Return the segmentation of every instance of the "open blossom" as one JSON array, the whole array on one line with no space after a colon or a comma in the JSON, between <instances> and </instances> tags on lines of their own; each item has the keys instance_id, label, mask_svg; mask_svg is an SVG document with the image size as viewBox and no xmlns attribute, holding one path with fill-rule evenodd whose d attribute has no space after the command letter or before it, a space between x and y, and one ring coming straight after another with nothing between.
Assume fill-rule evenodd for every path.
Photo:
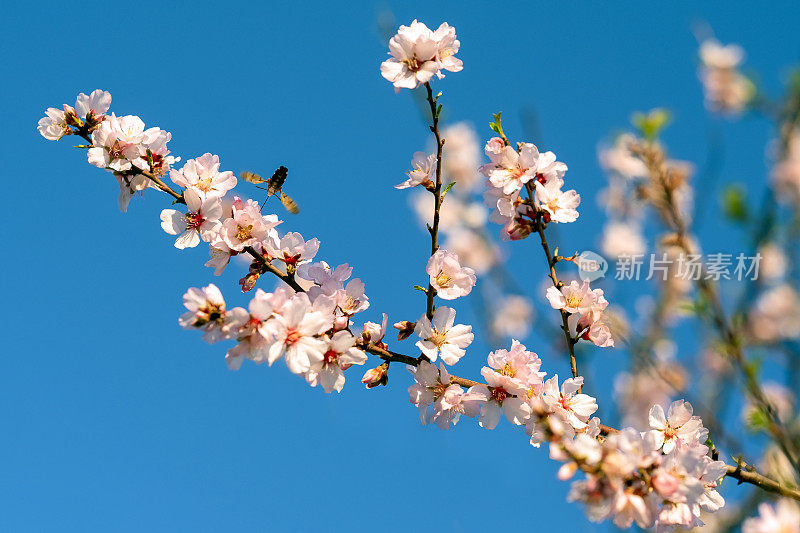
<instances>
[{"instance_id":1,"label":"open blossom","mask_svg":"<svg viewBox=\"0 0 800 533\"><path fill-rule=\"evenodd\" d=\"M476 276L474 270L468 267L461 267L457 254L440 248L429 259L425 270L429 274L430 284L436 291L437 296L445 300L452 300L469 294L476 282Z\"/></svg>"},{"instance_id":2,"label":"open blossom","mask_svg":"<svg viewBox=\"0 0 800 533\"><path fill-rule=\"evenodd\" d=\"M242 201L239 197L235 197L232 209L232 217L228 218L223 221L220 233L226 245L232 250L241 251L246 247L267 239L272 229L282 222L274 215L261 216L259 204L252 200Z\"/></svg>"},{"instance_id":3,"label":"open blossom","mask_svg":"<svg viewBox=\"0 0 800 533\"><path fill-rule=\"evenodd\" d=\"M338 308L347 316L349 316L365 310L369 307L369 300L365 293L365 285L360 279L355 278L347 283L344 288L337 291L335 295Z\"/></svg>"},{"instance_id":4,"label":"open blossom","mask_svg":"<svg viewBox=\"0 0 800 533\"><path fill-rule=\"evenodd\" d=\"M328 341L328 345L321 361L313 360L305 377L311 386L321 385L327 394L335 390L340 393L345 382L344 371L354 364L363 365L367 359L366 355L359 349L354 347L356 339L352 334L346 331L337 331Z\"/></svg>"},{"instance_id":5,"label":"open blossom","mask_svg":"<svg viewBox=\"0 0 800 533\"><path fill-rule=\"evenodd\" d=\"M70 135L72 131L68 124L63 110L51 107L46 110L46 116L39 120L37 129L45 139L57 141L64 135Z\"/></svg>"},{"instance_id":6,"label":"open blossom","mask_svg":"<svg viewBox=\"0 0 800 533\"><path fill-rule=\"evenodd\" d=\"M298 267L296 273L298 277L309 281L313 281L316 285L321 287L333 283L340 287L351 276L353 269L350 265L346 263L338 266L333 269L324 261L310 263L304 263Z\"/></svg>"},{"instance_id":7,"label":"open blossom","mask_svg":"<svg viewBox=\"0 0 800 533\"><path fill-rule=\"evenodd\" d=\"M258 288L248 307L249 319L240 328L236 335L237 345L227 351L225 359L229 369L238 370L245 358L249 359L259 364L267 360L270 345L261 332L261 326L272 317L274 311L284 303L286 296L278 290L273 293L267 293Z\"/></svg>"},{"instance_id":8,"label":"open blossom","mask_svg":"<svg viewBox=\"0 0 800 533\"><path fill-rule=\"evenodd\" d=\"M131 115L118 117L112 114L92 133L92 143L93 147L88 150L87 155L89 163L100 168L106 168L119 172L129 171L134 167L142 170L149 169L149 165L146 159L146 145L156 141L161 134L161 130L156 127L145 129L144 123L139 117Z\"/></svg>"},{"instance_id":9,"label":"open blossom","mask_svg":"<svg viewBox=\"0 0 800 533\"><path fill-rule=\"evenodd\" d=\"M184 329L199 329L204 331L203 339L210 344L224 339L231 338L248 319L248 312L242 308L237 308L227 311L224 299L220 291L213 283L202 289L192 287L183 296L184 306L189 310L180 317L179 322Z\"/></svg>"},{"instance_id":10,"label":"open blossom","mask_svg":"<svg viewBox=\"0 0 800 533\"><path fill-rule=\"evenodd\" d=\"M414 153L412 161L412 169L407 173L408 179L402 183L395 186L398 189L403 189L413 187L420 185L427 187L432 186L437 163L437 158L436 154L428 154L419 151Z\"/></svg>"},{"instance_id":11,"label":"open blossom","mask_svg":"<svg viewBox=\"0 0 800 533\"><path fill-rule=\"evenodd\" d=\"M708 433L699 417L692 415L693 411L691 404L681 400L672 403L665 417L663 408L659 405L655 405L650 409L649 421L652 433L656 440L656 444L666 454L671 453L678 441L688 444L704 443Z\"/></svg>"},{"instance_id":12,"label":"open blossom","mask_svg":"<svg viewBox=\"0 0 800 533\"><path fill-rule=\"evenodd\" d=\"M220 226L219 220L222 214L222 206L219 198L208 198L203 201L193 189L188 189L183 193L189 213L183 213L174 209L164 209L161 213L161 225L164 231L172 235L179 235L175 242L175 247L181 249L197 246L201 240L208 242L214 238Z\"/></svg>"},{"instance_id":13,"label":"open blossom","mask_svg":"<svg viewBox=\"0 0 800 533\"><path fill-rule=\"evenodd\" d=\"M486 385L481 384L470 387L467 393L468 400L477 402L480 406L479 424L487 429L494 429L503 415L512 423L518 425L524 424L530 415L530 407L523 398L527 389L518 381L511 377L500 373L488 367L483 367L481 373L486 381Z\"/></svg>"},{"instance_id":14,"label":"open blossom","mask_svg":"<svg viewBox=\"0 0 800 533\"><path fill-rule=\"evenodd\" d=\"M511 350L500 349L492 352L487 356L488 367L483 368L482 375L493 371L523 387L528 395L540 393L545 372L540 372L542 362L536 353L527 350L525 346L516 340L512 340Z\"/></svg>"},{"instance_id":15,"label":"open blossom","mask_svg":"<svg viewBox=\"0 0 800 533\"><path fill-rule=\"evenodd\" d=\"M319 249L319 240L315 238L306 241L299 232L290 232L282 237L276 247L268 246L266 251L274 258L285 263L290 270L294 271L299 265L310 262L315 256Z\"/></svg>"},{"instance_id":16,"label":"open blossom","mask_svg":"<svg viewBox=\"0 0 800 533\"><path fill-rule=\"evenodd\" d=\"M559 390L558 383L558 376L556 375L544 382L544 394L543 398L547 406L575 429L584 429L591 415L597 410L598 406L595 398L578 392L583 384L583 377L571 378L564 381Z\"/></svg>"},{"instance_id":17,"label":"open blossom","mask_svg":"<svg viewBox=\"0 0 800 533\"><path fill-rule=\"evenodd\" d=\"M545 211L544 220L548 222L566 223L573 222L577 219L579 215L576 209L580 203L580 195L574 190L562 191L563 180L559 179L548 180L545 184L537 182L536 187L535 198L540 208Z\"/></svg>"},{"instance_id":18,"label":"open blossom","mask_svg":"<svg viewBox=\"0 0 800 533\"><path fill-rule=\"evenodd\" d=\"M270 366L283 355L291 373L302 374L309 371L313 365L318 365L324 361L324 355L328 347L327 341L319 337L332 327L332 316L327 316L322 312L312 310L312 304L305 293L298 293L277 312L275 320L271 320L263 325L261 329L262 333L270 342L268 361Z\"/></svg>"},{"instance_id":19,"label":"open blossom","mask_svg":"<svg viewBox=\"0 0 800 533\"><path fill-rule=\"evenodd\" d=\"M538 170L540 154L536 146L530 143L525 143L521 145L519 152L510 146L506 146L501 138L495 137L488 141L485 148L485 152L491 162L482 166L480 170L489 180L494 187L502 190L503 194L511 194L520 190L524 184L535 178Z\"/></svg>"},{"instance_id":20,"label":"open blossom","mask_svg":"<svg viewBox=\"0 0 800 533\"><path fill-rule=\"evenodd\" d=\"M65 135L70 135L72 131L70 125L81 126L81 121L86 122L87 130L91 131L105 118L104 114L109 109L111 101L110 93L97 89L88 96L83 93L78 94L74 108L64 104L63 109L51 108L46 109L46 116L39 121L37 128L42 136L49 140L58 140Z\"/></svg>"},{"instance_id":21,"label":"open blossom","mask_svg":"<svg viewBox=\"0 0 800 533\"><path fill-rule=\"evenodd\" d=\"M420 338L416 345L431 361L435 361L439 355L446 364L453 365L465 354L465 348L471 344L474 337L471 326L465 325L454 325L456 310L441 306L434 310L433 320L429 320L424 314L416 323L415 332Z\"/></svg>"},{"instance_id":22,"label":"open blossom","mask_svg":"<svg viewBox=\"0 0 800 533\"><path fill-rule=\"evenodd\" d=\"M88 96L81 92L77 97L76 104L74 109L77 117L85 121L98 122L102 120L104 115L110 107L112 98L109 92L97 89Z\"/></svg>"},{"instance_id":23,"label":"open blossom","mask_svg":"<svg viewBox=\"0 0 800 533\"><path fill-rule=\"evenodd\" d=\"M440 79L444 77L442 70L457 72L463 69L461 60L454 57L461 45L456 38L455 29L443 22L434 33L424 24L415 20L408 26L400 26L397 34L389 40L389 53L392 57L381 64L381 75L395 86L396 91L402 88L414 89L420 84L425 84L435 75Z\"/></svg>"},{"instance_id":24,"label":"open blossom","mask_svg":"<svg viewBox=\"0 0 800 533\"><path fill-rule=\"evenodd\" d=\"M800 533L800 508L797 503L787 499L781 499L774 505L767 503L761 503L758 508L759 513L758 517L749 518L742 524L742 533Z\"/></svg>"},{"instance_id":25,"label":"open blossom","mask_svg":"<svg viewBox=\"0 0 800 533\"><path fill-rule=\"evenodd\" d=\"M206 153L195 159L189 159L180 170L170 170L170 179L179 186L196 190L201 197L206 198L224 196L226 192L234 188L238 182L232 171L219 171L219 156Z\"/></svg>"},{"instance_id":26,"label":"open blossom","mask_svg":"<svg viewBox=\"0 0 800 533\"><path fill-rule=\"evenodd\" d=\"M614 340L611 331L605 320L607 316L602 313L591 313L579 317L576 315L570 315L570 329L576 335L580 334L580 338L587 340L599 347L614 347ZM574 326L571 324L575 322Z\"/></svg>"},{"instance_id":27,"label":"open blossom","mask_svg":"<svg viewBox=\"0 0 800 533\"><path fill-rule=\"evenodd\" d=\"M440 379L440 373L434 364L427 361L423 361L416 367L407 367L414 377L415 382L408 389L411 403L418 407L420 420L423 424L427 424L429 419L429 408L437 398L443 394L448 385L443 383Z\"/></svg>"},{"instance_id":28,"label":"open blossom","mask_svg":"<svg viewBox=\"0 0 800 533\"><path fill-rule=\"evenodd\" d=\"M463 390L459 385L450 383L450 376L443 363L438 370L435 365L427 361L423 361L416 367L409 367L409 371L414 375L415 383L408 388L411 403L418 407L421 423L426 424L432 420L442 429L448 429L451 424L455 425L462 414L472 417L478 415L478 407L476 403L466 398Z\"/></svg>"},{"instance_id":29,"label":"open blossom","mask_svg":"<svg viewBox=\"0 0 800 533\"><path fill-rule=\"evenodd\" d=\"M564 310L569 313L576 313L581 315L598 316L608 306L608 302L605 298L602 289L591 290L588 279L581 284L573 280L570 284L564 286L559 289L552 286L547 289L546 296L549 302L554 309Z\"/></svg>"}]
</instances>

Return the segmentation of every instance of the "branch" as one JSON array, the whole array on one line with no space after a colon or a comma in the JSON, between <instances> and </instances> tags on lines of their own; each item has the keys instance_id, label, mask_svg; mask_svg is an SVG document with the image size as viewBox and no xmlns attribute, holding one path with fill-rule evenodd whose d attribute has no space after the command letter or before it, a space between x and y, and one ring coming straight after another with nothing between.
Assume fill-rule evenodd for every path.
<instances>
[{"instance_id":1,"label":"branch","mask_svg":"<svg viewBox=\"0 0 800 533\"><path fill-rule=\"evenodd\" d=\"M710 304L711 320L726 347L728 353L743 377L746 390L756 405L768 416L768 430L796 471L800 474L800 462L795 454L796 448L786 429L778 418L776 410L766 397L754 373L749 369L740 340L730 324L722 306L716 284L708 281L704 267L697 281L698 290ZM673 193L676 186L665 165L665 154L658 146L645 142L633 142L630 147L631 151L640 158L647 167L653 184L659 188L664 198L651 198L666 224L672 228L675 233L675 243L685 255L693 254L693 248L690 242L688 229L678 210Z\"/></svg>"},{"instance_id":2,"label":"branch","mask_svg":"<svg viewBox=\"0 0 800 533\"><path fill-rule=\"evenodd\" d=\"M439 128L439 114L440 108L437 109L438 96L434 99L429 82L425 84L427 97L432 119L431 131L434 135L437 147L436 180L434 188L432 192L434 196L434 213L432 226L428 227L431 238L431 251L430 255L433 256L439 248L438 241L438 235L440 216L440 211L442 202L441 191L442 181L441 177L442 153L444 142L440 135ZM426 312L428 319L432 319L434 306L433 301L436 292L429 280L428 287L426 292L427 300Z\"/></svg>"}]
</instances>

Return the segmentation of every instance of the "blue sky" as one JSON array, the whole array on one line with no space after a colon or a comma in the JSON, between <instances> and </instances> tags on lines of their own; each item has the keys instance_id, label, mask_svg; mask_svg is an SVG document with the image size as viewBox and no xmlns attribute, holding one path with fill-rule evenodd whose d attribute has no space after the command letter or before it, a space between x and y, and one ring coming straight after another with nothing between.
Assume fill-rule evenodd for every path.
<instances>
[{"instance_id":1,"label":"blue sky","mask_svg":"<svg viewBox=\"0 0 800 533\"><path fill-rule=\"evenodd\" d=\"M164 198L135 199L125 216L116 209L116 185L109 175L89 166L69 139L49 144L34 129L44 111L99 87L111 91L116 114L134 114L173 133L171 150L186 159L209 151L220 155L224 169L270 171L283 163L291 170L287 189L303 209L283 226L322 241L319 257L333 264L349 262L366 285L373 305L363 318L413 319L424 311L423 296L409 288L423 280L429 244L411 215L404 193L394 190L415 150L425 148L429 137L407 92L396 95L377 69L387 52L375 22L382 11L392 10L399 25L417 18L433 27L445 20L457 28L464 70L436 84L450 121L469 120L485 140L491 113L503 109L507 133L521 140L520 111L535 109L542 133L536 144L555 151L570 167L567 179L585 197L580 219L561 233L574 249L595 246L601 213L593 199L604 181L596 160L597 142L626 125L631 112L663 105L673 110L675 121L664 137L674 156L704 164L710 134L722 141L724 165L719 181L739 181L755 192L763 186L769 123L754 116L730 124L707 117L696 75L694 25L705 20L722 42L740 42L767 92L776 95L787 68L800 56L799 7L777 1L756 15L748 2L674 2L636 8L631 4L458 2L330 3L282 3L16 3L1 22L5 60L3 150L6 155L4 315L7 328L0 383L4 483L0 484L0 529L7 531L151 531L426 530L463 531L528 527L592 530L580 509L565 502L568 485L555 480L556 465L507 423L489 433L467 419L449 432L421 426L405 391L411 379L395 367L388 387L366 392L351 372L340 396L310 388L279 365L227 371L223 345L209 346L176 325L185 288L216 282L234 306L248 302L237 290L237 270L213 280L202 247L178 253L158 225ZM534 297L544 272L533 242L524 240L511 250L517 279ZM567 373L567 363L548 345L533 346L550 372ZM458 373L474 377L485 359L486 347L475 343ZM703 236L731 234L730 228L709 218ZM623 363L611 351L594 354L594 361L612 367ZM600 375L596 389L609 392L608 376ZM712 215L717 193L704 191ZM457 306L469 318L468 303Z\"/></svg>"}]
</instances>

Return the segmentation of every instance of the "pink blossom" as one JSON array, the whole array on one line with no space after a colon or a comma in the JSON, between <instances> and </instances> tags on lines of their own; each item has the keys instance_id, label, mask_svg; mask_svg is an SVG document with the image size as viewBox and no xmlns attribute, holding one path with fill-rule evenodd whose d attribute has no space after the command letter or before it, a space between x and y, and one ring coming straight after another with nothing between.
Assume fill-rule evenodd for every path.
<instances>
[{"instance_id":1,"label":"pink blossom","mask_svg":"<svg viewBox=\"0 0 800 533\"><path fill-rule=\"evenodd\" d=\"M219 198L213 197L202 200L198 194L192 189L187 189L183 195L189 212L185 214L174 209L166 209L161 212L161 225L164 231L172 235L179 235L175 242L175 247L181 249L197 246L201 240L208 242L215 237L221 224L219 220L222 214L222 206Z\"/></svg>"},{"instance_id":2,"label":"pink blossom","mask_svg":"<svg viewBox=\"0 0 800 533\"><path fill-rule=\"evenodd\" d=\"M232 171L219 171L220 164L218 156L206 153L199 157L187 160L181 170L170 170L170 179L179 186L196 190L202 198L217 197L224 196L226 192L234 188L238 182Z\"/></svg>"},{"instance_id":3,"label":"pink blossom","mask_svg":"<svg viewBox=\"0 0 800 533\"><path fill-rule=\"evenodd\" d=\"M398 189L403 189L413 187L420 185L427 187L433 185L434 174L437 164L437 158L436 154L428 154L419 151L414 153L412 161L412 169L407 173L408 179L402 183L395 186Z\"/></svg>"},{"instance_id":4,"label":"pink blossom","mask_svg":"<svg viewBox=\"0 0 800 533\"><path fill-rule=\"evenodd\" d=\"M429 274L430 284L436 291L437 296L445 300L452 300L470 293L476 282L476 276L474 270L468 267L461 267L458 257L455 253L439 248L429 259L425 270Z\"/></svg>"},{"instance_id":5,"label":"pink blossom","mask_svg":"<svg viewBox=\"0 0 800 533\"><path fill-rule=\"evenodd\" d=\"M213 283L201 289L191 287L183 296L184 306L189 310L180 317L179 322L184 329L199 329L204 332L203 339L210 344L224 339L231 338L248 319L248 312L241 308L234 308L228 312L222 294Z\"/></svg>"},{"instance_id":6,"label":"pink blossom","mask_svg":"<svg viewBox=\"0 0 800 533\"><path fill-rule=\"evenodd\" d=\"M558 382L558 374L544 382L543 399L549 408L576 429L582 429L586 427L590 416L597 410L598 406L595 398L577 392L583 384L583 377L565 379L559 391Z\"/></svg>"},{"instance_id":7,"label":"pink blossom","mask_svg":"<svg viewBox=\"0 0 800 533\"><path fill-rule=\"evenodd\" d=\"M433 319L429 320L425 314L416 322L415 332L420 338L416 345L431 361L435 361L440 354L445 364L454 365L465 353L465 348L472 342L474 337L471 326L465 325L454 325L456 311L450 308L441 306L435 309Z\"/></svg>"},{"instance_id":8,"label":"pink blossom","mask_svg":"<svg viewBox=\"0 0 800 533\"><path fill-rule=\"evenodd\" d=\"M706 439L708 432L703 426L699 417L692 415L692 408L691 404L681 399L672 403L666 417L663 408L659 405L655 405L650 409L649 422L653 434L656 439L657 447L662 448L665 454L669 454L675 447L677 441L681 441L687 444L701 443Z\"/></svg>"},{"instance_id":9,"label":"pink blossom","mask_svg":"<svg viewBox=\"0 0 800 533\"><path fill-rule=\"evenodd\" d=\"M455 37L455 30L444 22L434 33L424 24L414 20L410 26L400 26L397 34L390 39L389 47L391 58L382 63L380 69L383 77L394 84L396 92L403 88L415 89L419 84L427 83L435 75L440 78L444 77L440 70L458 72L463 68L460 60L454 57L461 45Z\"/></svg>"}]
</instances>

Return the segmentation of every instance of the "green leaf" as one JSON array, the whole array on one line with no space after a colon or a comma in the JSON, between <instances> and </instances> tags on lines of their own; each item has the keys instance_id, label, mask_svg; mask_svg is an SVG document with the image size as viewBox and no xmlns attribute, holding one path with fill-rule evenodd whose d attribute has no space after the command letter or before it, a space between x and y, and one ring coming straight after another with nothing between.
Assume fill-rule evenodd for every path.
<instances>
[{"instance_id":1,"label":"green leaf","mask_svg":"<svg viewBox=\"0 0 800 533\"><path fill-rule=\"evenodd\" d=\"M757 432L768 428L769 424L769 418L763 410L755 408L748 413L746 424L747 429L753 432Z\"/></svg>"},{"instance_id":2,"label":"green leaf","mask_svg":"<svg viewBox=\"0 0 800 533\"><path fill-rule=\"evenodd\" d=\"M454 187L456 182L454 181L447 184L441 194L441 198L445 198L443 197Z\"/></svg>"},{"instance_id":3,"label":"green leaf","mask_svg":"<svg viewBox=\"0 0 800 533\"><path fill-rule=\"evenodd\" d=\"M721 206L725 217L734 222L739 223L743 223L747 221L749 216L745 189L739 184L730 184L722 191L720 199Z\"/></svg>"},{"instance_id":4,"label":"green leaf","mask_svg":"<svg viewBox=\"0 0 800 533\"><path fill-rule=\"evenodd\" d=\"M657 140L661 132L671 121L671 114L668 110L661 108L657 108L646 113L638 112L633 114L631 121L633 125L646 140L653 141Z\"/></svg>"},{"instance_id":5,"label":"green leaf","mask_svg":"<svg viewBox=\"0 0 800 533\"><path fill-rule=\"evenodd\" d=\"M490 128L501 137L505 137L502 126L501 122L501 118L502 112L497 113L493 114L494 121L489 124Z\"/></svg>"},{"instance_id":6,"label":"green leaf","mask_svg":"<svg viewBox=\"0 0 800 533\"><path fill-rule=\"evenodd\" d=\"M427 293L428 291L427 289L421 286L417 285L416 285L412 287L416 290L418 290Z\"/></svg>"}]
</instances>

